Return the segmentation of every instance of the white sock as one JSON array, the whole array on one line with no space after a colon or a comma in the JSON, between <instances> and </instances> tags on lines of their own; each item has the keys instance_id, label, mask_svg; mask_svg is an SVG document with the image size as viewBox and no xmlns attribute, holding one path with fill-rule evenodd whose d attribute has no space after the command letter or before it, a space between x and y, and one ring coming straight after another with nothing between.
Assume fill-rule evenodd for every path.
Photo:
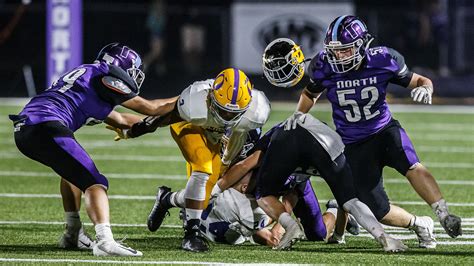
<instances>
[{"instance_id":1,"label":"white sock","mask_svg":"<svg viewBox=\"0 0 474 266\"><path fill-rule=\"evenodd\" d=\"M186 208L186 220L188 221L192 219L200 219L203 210L193 209Z\"/></svg>"},{"instance_id":2,"label":"white sock","mask_svg":"<svg viewBox=\"0 0 474 266\"><path fill-rule=\"evenodd\" d=\"M409 228L416 226L415 225L416 217L414 214L413 216L410 220L409 224Z\"/></svg>"},{"instance_id":3,"label":"white sock","mask_svg":"<svg viewBox=\"0 0 474 266\"><path fill-rule=\"evenodd\" d=\"M72 211L74 212L65 212L65 219L67 226L67 230L71 232L77 232L82 226L81 219L80 221L80 216L79 212Z\"/></svg>"},{"instance_id":4,"label":"white sock","mask_svg":"<svg viewBox=\"0 0 474 266\"><path fill-rule=\"evenodd\" d=\"M98 241L103 240L110 240L114 241L113 235L111 230L111 226L110 223L104 223L100 224L97 224L95 225L96 237Z\"/></svg>"},{"instance_id":5,"label":"white sock","mask_svg":"<svg viewBox=\"0 0 474 266\"><path fill-rule=\"evenodd\" d=\"M344 203L343 208L348 212L353 215L357 222L372 235L376 239L385 233L385 232L381 224L377 220L366 204L362 203L359 199L354 198Z\"/></svg>"},{"instance_id":6,"label":"white sock","mask_svg":"<svg viewBox=\"0 0 474 266\"><path fill-rule=\"evenodd\" d=\"M449 215L448 208L445 200L443 199L439 200L439 201L432 204L431 203L431 207L433 211L437 216L439 220L441 220L445 218L445 217Z\"/></svg>"},{"instance_id":7,"label":"white sock","mask_svg":"<svg viewBox=\"0 0 474 266\"><path fill-rule=\"evenodd\" d=\"M185 190L178 190L180 191L173 192L170 197L170 201L171 205L172 205L176 207L184 208L185 206L185 197L184 199Z\"/></svg>"}]
</instances>

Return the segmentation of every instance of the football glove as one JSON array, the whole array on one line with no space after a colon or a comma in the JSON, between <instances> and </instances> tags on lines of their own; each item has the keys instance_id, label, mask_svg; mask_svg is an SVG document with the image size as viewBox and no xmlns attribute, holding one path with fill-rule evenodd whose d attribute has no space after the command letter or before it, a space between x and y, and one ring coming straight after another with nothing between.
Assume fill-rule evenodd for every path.
<instances>
[{"instance_id":1,"label":"football glove","mask_svg":"<svg viewBox=\"0 0 474 266\"><path fill-rule=\"evenodd\" d=\"M284 130L292 130L296 128L298 118L302 115L303 115L303 113L299 111L296 111L288 118L287 119L284 123Z\"/></svg>"},{"instance_id":2,"label":"football glove","mask_svg":"<svg viewBox=\"0 0 474 266\"><path fill-rule=\"evenodd\" d=\"M122 139L127 139L129 138L127 133L128 129L122 129L114 127L110 125L107 125L106 128L113 131L117 134L114 139L114 141L118 141Z\"/></svg>"},{"instance_id":3,"label":"football glove","mask_svg":"<svg viewBox=\"0 0 474 266\"><path fill-rule=\"evenodd\" d=\"M433 89L431 86L427 85L423 85L412 89L411 94L413 101L418 102L422 102L426 104L432 104L432 97Z\"/></svg>"}]
</instances>

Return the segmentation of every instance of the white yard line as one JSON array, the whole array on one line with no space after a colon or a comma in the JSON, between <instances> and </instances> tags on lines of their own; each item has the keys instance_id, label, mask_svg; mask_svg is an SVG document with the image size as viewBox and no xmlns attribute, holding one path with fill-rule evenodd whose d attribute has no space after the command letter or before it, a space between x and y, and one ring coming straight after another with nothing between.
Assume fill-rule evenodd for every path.
<instances>
[{"instance_id":1,"label":"white yard line","mask_svg":"<svg viewBox=\"0 0 474 266\"><path fill-rule=\"evenodd\" d=\"M235 263L213 262L187 261L154 261L132 260L127 260L123 261L119 260L95 260L73 259L40 259L6 258L0 258L0 262L8 262L19 263L23 262L44 263L80 263L103 264L140 264L163 265L171 265L169 264L178 265L256 265L254 266L263 265L281 265L283 264L261 263ZM309 265L307 264L289 264L285 263L284 265Z\"/></svg>"}]
</instances>

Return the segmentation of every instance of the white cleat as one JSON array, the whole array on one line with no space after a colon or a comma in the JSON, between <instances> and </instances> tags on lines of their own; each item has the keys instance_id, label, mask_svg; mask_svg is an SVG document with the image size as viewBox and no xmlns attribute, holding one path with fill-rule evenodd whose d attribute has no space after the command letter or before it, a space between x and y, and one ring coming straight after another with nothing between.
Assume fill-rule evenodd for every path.
<instances>
[{"instance_id":1,"label":"white cleat","mask_svg":"<svg viewBox=\"0 0 474 266\"><path fill-rule=\"evenodd\" d=\"M94 242L89 235L84 231L83 227L80 228L78 232L71 232L66 228L66 229L59 241L59 247L65 249L73 249L92 250L95 244L95 240Z\"/></svg>"},{"instance_id":2,"label":"white cleat","mask_svg":"<svg viewBox=\"0 0 474 266\"><path fill-rule=\"evenodd\" d=\"M415 219L414 226L410 227L410 229L414 231L418 237L419 245L420 248L425 248L432 249L436 248L437 244L433 231L434 229L434 223L431 217L426 216L420 217L415 216Z\"/></svg>"},{"instance_id":3,"label":"white cleat","mask_svg":"<svg viewBox=\"0 0 474 266\"><path fill-rule=\"evenodd\" d=\"M394 253L406 251L409 248L405 245L404 245L402 241L398 239L396 239L384 233L379 237L376 239L382 246L384 250L385 251Z\"/></svg>"},{"instance_id":4,"label":"white cleat","mask_svg":"<svg viewBox=\"0 0 474 266\"><path fill-rule=\"evenodd\" d=\"M291 248L296 242L305 237L305 235L300 225L296 220L295 222L290 225L286 230L277 246L273 247L274 250L290 250Z\"/></svg>"},{"instance_id":5,"label":"white cleat","mask_svg":"<svg viewBox=\"0 0 474 266\"><path fill-rule=\"evenodd\" d=\"M113 240L100 240L93 248L93 254L96 256L141 256L144 254L143 253L139 251L123 245Z\"/></svg>"}]
</instances>

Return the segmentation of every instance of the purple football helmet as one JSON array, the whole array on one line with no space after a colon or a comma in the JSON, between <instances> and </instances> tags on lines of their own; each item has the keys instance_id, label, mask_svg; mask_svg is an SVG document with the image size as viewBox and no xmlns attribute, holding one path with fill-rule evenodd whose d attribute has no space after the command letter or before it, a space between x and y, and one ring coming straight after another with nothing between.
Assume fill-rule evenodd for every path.
<instances>
[{"instance_id":1,"label":"purple football helmet","mask_svg":"<svg viewBox=\"0 0 474 266\"><path fill-rule=\"evenodd\" d=\"M96 60L105 62L111 65L117 66L121 68L129 74L134 81L138 88L140 88L145 78L145 75L143 71L143 67L142 60L139 54L130 48L126 46L119 43L110 43L102 48L99 53Z\"/></svg>"},{"instance_id":2,"label":"purple football helmet","mask_svg":"<svg viewBox=\"0 0 474 266\"><path fill-rule=\"evenodd\" d=\"M364 22L355 16L348 15L344 15L336 18L329 26L326 32L326 36L324 42L324 47L327 55L328 61L333 71L337 73L345 73L357 67L362 61L365 56L365 52L373 39L369 33ZM341 58L337 56L340 51L348 51L348 50L352 51L351 55Z\"/></svg>"}]
</instances>

